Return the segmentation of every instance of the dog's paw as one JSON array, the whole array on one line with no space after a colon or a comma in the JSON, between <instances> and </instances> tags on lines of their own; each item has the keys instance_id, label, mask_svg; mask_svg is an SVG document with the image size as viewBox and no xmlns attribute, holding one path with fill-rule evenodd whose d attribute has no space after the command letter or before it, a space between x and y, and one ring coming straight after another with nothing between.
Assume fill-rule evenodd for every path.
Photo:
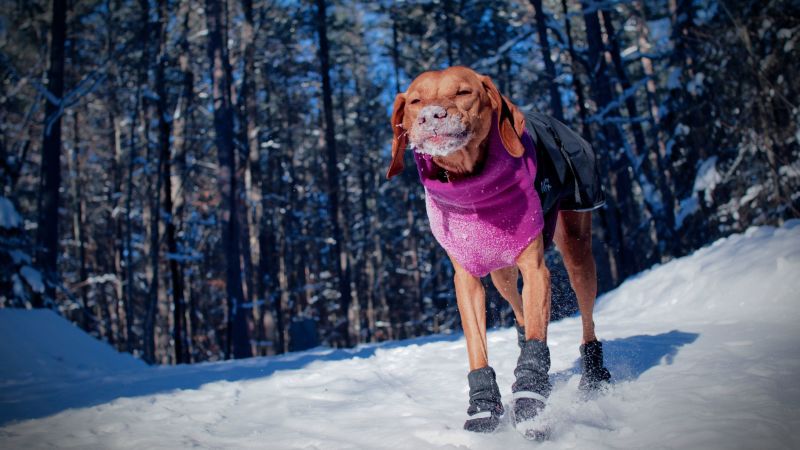
<instances>
[{"instance_id":1,"label":"dog's paw","mask_svg":"<svg viewBox=\"0 0 800 450\"><path fill-rule=\"evenodd\" d=\"M482 433L491 433L496 431L500 426L504 418L504 414L498 414L492 411L481 411L483 412L478 412L470 416L470 418L465 421L464 428L466 431Z\"/></svg>"}]
</instances>

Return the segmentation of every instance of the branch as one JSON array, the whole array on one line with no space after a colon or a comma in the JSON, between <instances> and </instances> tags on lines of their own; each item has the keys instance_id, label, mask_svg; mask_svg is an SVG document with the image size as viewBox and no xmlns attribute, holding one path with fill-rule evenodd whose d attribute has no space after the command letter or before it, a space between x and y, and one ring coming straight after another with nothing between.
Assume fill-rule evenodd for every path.
<instances>
[{"instance_id":1,"label":"branch","mask_svg":"<svg viewBox=\"0 0 800 450\"><path fill-rule=\"evenodd\" d=\"M634 95L637 90L646 84L651 77L647 76L637 82L608 104L600 111L591 116L587 120L588 123L597 122L609 123L610 119L613 122L619 122L620 118L631 123L646 121L650 119L646 117L631 118L627 119L619 117L619 118L606 118L605 116L613 109L617 108L623 102L633 95Z\"/></svg>"}]
</instances>

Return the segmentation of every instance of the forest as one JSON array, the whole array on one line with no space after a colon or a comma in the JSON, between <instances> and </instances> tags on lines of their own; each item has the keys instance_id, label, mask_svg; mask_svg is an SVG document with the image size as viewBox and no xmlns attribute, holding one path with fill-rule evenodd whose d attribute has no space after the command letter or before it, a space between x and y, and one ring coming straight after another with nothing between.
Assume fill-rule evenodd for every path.
<instances>
[{"instance_id":1,"label":"forest","mask_svg":"<svg viewBox=\"0 0 800 450\"><path fill-rule=\"evenodd\" d=\"M751 226L780 224L800 214L800 4L793 0L302 0L4 0L0 10L0 308L51 308L94 336L151 364L178 364L276 354L322 345L340 347L460 330L450 262L429 231L422 188L409 153L403 175L387 181L392 134L389 122L393 97L422 72L462 64L491 77L501 91L523 110L545 112L571 126L593 145L601 168L607 204L594 214L594 250L601 292L614 288L633 275ZM577 310L556 250L550 252L555 320ZM487 281L489 325L511 325L514 316Z\"/></svg>"}]
</instances>

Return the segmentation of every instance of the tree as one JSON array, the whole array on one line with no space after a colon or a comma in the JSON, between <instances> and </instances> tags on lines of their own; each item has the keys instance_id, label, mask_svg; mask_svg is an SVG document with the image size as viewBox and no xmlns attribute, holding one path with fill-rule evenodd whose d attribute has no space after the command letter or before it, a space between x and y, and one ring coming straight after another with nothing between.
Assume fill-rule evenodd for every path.
<instances>
[{"instance_id":1,"label":"tree","mask_svg":"<svg viewBox=\"0 0 800 450\"><path fill-rule=\"evenodd\" d=\"M347 258L343 244L344 240L339 214L339 175L336 145L331 82L327 27L326 0L317 0L317 29L319 44L320 71L322 79L323 110L325 126L326 168L328 192L328 208L333 241L332 262L335 274L339 281L339 311L341 316L336 327L342 330L345 346L351 346L350 327L348 315L351 301L351 292L349 271L346 266Z\"/></svg>"},{"instance_id":2,"label":"tree","mask_svg":"<svg viewBox=\"0 0 800 450\"><path fill-rule=\"evenodd\" d=\"M63 112L64 76L64 59L66 35L66 19L67 9L66 0L53 0L52 7L50 54L45 112L44 133L42 146L40 186L39 191L36 258L38 266L45 277L44 299L39 295L34 297L33 306L40 307L55 301L55 290L59 282L57 263L59 248L59 204L61 180L61 117Z\"/></svg>"},{"instance_id":3,"label":"tree","mask_svg":"<svg viewBox=\"0 0 800 450\"><path fill-rule=\"evenodd\" d=\"M555 65L551 58L551 51L547 33L547 16L544 11L542 0L529 0L536 12L536 26L545 67L550 91L550 99L553 116L560 121L564 120L561 96L556 79L556 74Z\"/></svg>"},{"instance_id":4,"label":"tree","mask_svg":"<svg viewBox=\"0 0 800 450\"><path fill-rule=\"evenodd\" d=\"M226 357L243 358L253 356L249 340L246 313L243 306L244 300L240 262L238 212L237 214L238 195L236 175L236 153L234 143L234 112L231 100L231 69L226 46L223 39L222 0L206 0L206 21L208 29L208 57L211 62L211 77L213 85L213 100L215 140L219 162L218 185L221 197L220 221L222 232L222 243L225 263L228 324Z\"/></svg>"}]
</instances>

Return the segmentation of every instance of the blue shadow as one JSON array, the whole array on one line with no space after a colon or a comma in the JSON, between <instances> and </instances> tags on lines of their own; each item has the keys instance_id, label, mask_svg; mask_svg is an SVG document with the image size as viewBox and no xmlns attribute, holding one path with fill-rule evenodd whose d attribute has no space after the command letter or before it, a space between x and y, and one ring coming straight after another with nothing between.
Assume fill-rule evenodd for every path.
<instances>
[{"instance_id":1,"label":"blue shadow","mask_svg":"<svg viewBox=\"0 0 800 450\"><path fill-rule=\"evenodd\" d=\"M674 330L669 332L657 335L638 335L625 338L607 341L603 341L604 362L612 376L612 383L637 380L644 372L652 368L663 364L670 365L681 347L694 343L700 334ZM564 381L573 375L581 373L580 360L578 358L572 368L551 375L551 382Z\"/></svg>"},{"instance_id":2,"label":"blue shadow","mask_svg":"<svg viewBox=\"0 0 800 450\"><path fill-rule=\"evenodd\" d=\"M169 391L196 389L207 383L222 381L236 381L261 378L282 370L296 370L318 361L331 361L372 357L378 349L389 349L438 342L456 341L463 338L463 333L436 335L360 346L354 349L332 349L320 347L305 351L265 358L255 358L230 362L206 363L191 365L151 367L133 372L112 372L85 379L65 380L57 383L19 385L0 387L0 426L16 421L46 417L68 409L89 407L110 402L120 398L152 395ZM650 368L663 364L671 364L680 347L693 343L699 335L675 330L659 335L640 335L603 342L605 361L615 382L634 380ZM572 368L550 375L553 382L564 380L575 374L580 374L580 360Z\"/></svg>"},{"instance_id":3,"label":"blue shadow","mask_svg":"<svg viewBox=\"0 0 800 450\"><path fill-rule=\"evenodd\" d=\"M462 333L445 335L433 335L398 341L362 345L352 349L332 349L323 347L277 356L191 365L149 367L133 372L111 372L84 379L75 379L52 383L34 383L0 387L0 426L16 421L46 417L68 409L89 407L110 402L118 398L144 396L177 390L196 389L205 384L220 381L237 381L261 378L282 370L297 370L317 361L332 361L372 357L378 349L387 349L439 342L456 341L464 337Z\"/></svg>"}]
</instances>

